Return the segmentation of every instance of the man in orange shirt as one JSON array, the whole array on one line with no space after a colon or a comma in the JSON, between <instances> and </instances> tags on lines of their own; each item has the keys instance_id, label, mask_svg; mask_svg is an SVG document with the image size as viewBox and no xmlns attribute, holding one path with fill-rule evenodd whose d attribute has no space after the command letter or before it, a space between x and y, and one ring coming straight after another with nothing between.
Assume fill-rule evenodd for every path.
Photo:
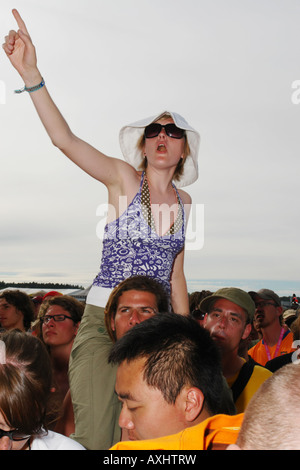
<instances>
[{"instance_id":1,"label":"man in orange shirt","mask_svg":"<svg viewBox=\"0 0 300 470\"><path fill-rule=\"evenodd\" d=\"M280 318L282 314L283 310L279 296L274 291L267 289L262 289L257 292L250 291L249 293L254 301L256 309L255 312L255 319L257 326L260 330L263 338L253 347L247 352L255 361L264 366L268 361L274 358L295 351L292 346L293 340L293 335L289 329L281 325Z\"/></svg>"},{"instance_id":2,"label":"man in orange shirt","mask_svg":"<svg viewBox=\"0 0 300 470\"><path fill-rule=\"evenodd\" d=\"M244 414L232 415L234 416L220 414L209 418L195 426L189 427L176 434L153 439L134 441L127 441L119 442L109 450L181 450L225 450L230 445L235 444L242 424Z\"/></svg>"}]
</instances>

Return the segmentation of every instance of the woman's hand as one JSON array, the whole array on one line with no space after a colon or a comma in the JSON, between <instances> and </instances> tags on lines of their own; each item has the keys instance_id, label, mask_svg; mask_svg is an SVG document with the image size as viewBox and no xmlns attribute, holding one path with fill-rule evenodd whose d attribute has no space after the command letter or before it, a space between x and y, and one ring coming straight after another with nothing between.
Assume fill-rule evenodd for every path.
<instances>
[{"instance_id":1,"label":"woman's hand","mask_svg":"<svg viewBox=\"0 0 300 470\"><path fill-rule=\"evenodd\" d=\"M52 99L46 85L29 95L45 128L53 144L60 149L63 153L88 174L111 189L110 200L119 211L119 195L127 195L131 201L134 196L135 187L137 193L140 178L134 168L127 163L119 159L113 158L107 156L73 134L67 123ZM8 58L13 66L18 72L22 78L27 88L33 87L41 83L42 77L37 66L37 60L35 48L25 24L17 10L12 11L19 28L18 31L10 31L3 44L3 48Z\"/></svg>"},{"instance_id":2,"label":"woman's hand","mask_svg":"<svg viewBox=\"0 0 300 470\"><path fill-rule=\"evenodd\" d=\"M11 30L5 38L5 43L3 44L3 48L12 65L18 72L23 79L26 86L36 85L40 80L41 76L37 68L37 61L36 52L25 24L17 10L15 8L12 12L20 29L17 31Z\"/></svg>"}]
</instances>

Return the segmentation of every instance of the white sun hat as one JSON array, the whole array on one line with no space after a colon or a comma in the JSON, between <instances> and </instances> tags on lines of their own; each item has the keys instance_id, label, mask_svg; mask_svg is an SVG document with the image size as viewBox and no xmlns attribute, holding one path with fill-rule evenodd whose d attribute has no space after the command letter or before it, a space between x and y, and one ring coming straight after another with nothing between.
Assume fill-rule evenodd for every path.
<instances>
[{"instance_id":1,"label":"white sun hat","mask_svg":"<svg viewBox=\"0 0 300 470\"><path fill-rule=\"evenodd\" d=\"M183 187L194 183L198 177L198 155L200 143L200 134L188 124L184 118L176 112L165 111L156 116L152 116L122 127L119 136L121 150L126 161L134 167L134 168L139 169L144 159L143 153L141 151L137 146L139 140L144 132L144 128L153 122L157 121L165 114L170 115L177 127L185 130L190 152L185 161L182 174L176 182L176 187Z\"/></svg>"}]
</instances>

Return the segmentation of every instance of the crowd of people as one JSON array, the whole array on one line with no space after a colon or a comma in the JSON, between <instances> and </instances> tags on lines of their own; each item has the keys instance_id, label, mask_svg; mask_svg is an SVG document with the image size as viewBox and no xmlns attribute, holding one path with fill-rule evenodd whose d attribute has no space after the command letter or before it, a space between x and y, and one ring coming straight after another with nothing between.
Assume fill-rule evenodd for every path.
<instances>
[{"instance_id":1,"label":"crowd of people","mask_svg":"<svg viewBox=\"0 0 300 470\"><path fill-rule=\"evenodd\" d=\"M5 345L6 355L0 366L0 449L72 449L76 450L173 449L299 449L300 445L292 431L289 439L279 437L278 422L290 419L289 410L295 408L284 405L300 379L297 349L300 336L300 319L298 307L283 309L278 294L268 289L247 292L235 287L222 288L214 292L206 291L189 294L190 310L188 315L175 314L170 305L170 298L160 283L146 276L134 276L123 281L113 290L102 317L84 310L84 304L71 296L52 291L43 296L29 295L19 290L5 290L0 293L0 307L1 343ZM263 419L267 416L268 430L264 428ZM292 323L286 323L292 312L294 316ZM259 437L266 432L265 440ZM271 407L277 407L275 415Z\"/></svg>"},{"instance_id":2,"label":"crowd of people","mask_svg":"<svg viewBox=\"0 0 300 470\"><path fill-rule=\"evenodd\" d=\"M214 292L200 291L189 295L184 270L185 235L192 201L190 195L181 188L196 182L198 174L199 133L178 113L166 111L123 127L120 131L120 144L124 159L107 156L74 134L52 99L37 64L36 50L26 26L18 11L12 10L19 30L10 30L3 45L5 54L26 85L15 93L28 93L51 142L76 165L107 188L109 208L104 234L100 269L93 282L84 305L73 298L54 292L31 299L22 292L5 290L0 296L1 351L0 376L0 449L72 449L83 450L152 449L197 450L233 448L268 448L268 434L272 435L275 448L300 448L293 426L283 439L274 439L280 431L278 423L292 422L294 405L285 408L280 401L285 389L297 388L298 372L296 342L299 335L298 318L292 323L291 312L283 312L279 296L269 289L247 292L235 287L225 287ZM298 316L296 299L292 307Z\"/></svg>"}]
</instances>

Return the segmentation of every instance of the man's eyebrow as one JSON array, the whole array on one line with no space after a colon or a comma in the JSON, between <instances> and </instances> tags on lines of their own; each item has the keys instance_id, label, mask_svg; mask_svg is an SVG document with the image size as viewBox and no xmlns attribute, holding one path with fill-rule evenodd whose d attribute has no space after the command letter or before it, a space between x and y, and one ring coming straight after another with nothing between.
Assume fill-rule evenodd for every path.
<instances>
[{"instance_id":1,"label":"man's eyebrow","mask_svg":"<svg viewBox=\"0 0 300 470\"><path fill-rule=\"evenodd\" d=\"M145 309L149 309L156 310L156 307L155 307L151 305L142 305L136 306L123 304L119 304L117 307L117 310L121 308L126 308L131 309L129 308L136 309L134 308Z\"/></svg>"},{"instance_id":2,"label":"man's eyebrow","mask_svg":"<svg viewBox=\"0 0 300 470\"><path fill-rule=\"evenodd\" d=\"M212 307L211 311L210 312L210 313L214 311L218 312L222 312L224 310L218 307ZM240 318L242 318L242 317L241 313L236 312L232 312L230 311L229 313L234 316L236 316Z\"/></svg>"},{"instance_id":3,"label":"man's eyebrow","mask_svg":"<svg viewBox=\"0 0 300 470\"><path fill-rule=\"evenodd\" d=\"M126 400L137 401L134 397L130 392L124 393L118 393L115 389L115 392L120 399Z\"/></svg>"}]
</instances>

